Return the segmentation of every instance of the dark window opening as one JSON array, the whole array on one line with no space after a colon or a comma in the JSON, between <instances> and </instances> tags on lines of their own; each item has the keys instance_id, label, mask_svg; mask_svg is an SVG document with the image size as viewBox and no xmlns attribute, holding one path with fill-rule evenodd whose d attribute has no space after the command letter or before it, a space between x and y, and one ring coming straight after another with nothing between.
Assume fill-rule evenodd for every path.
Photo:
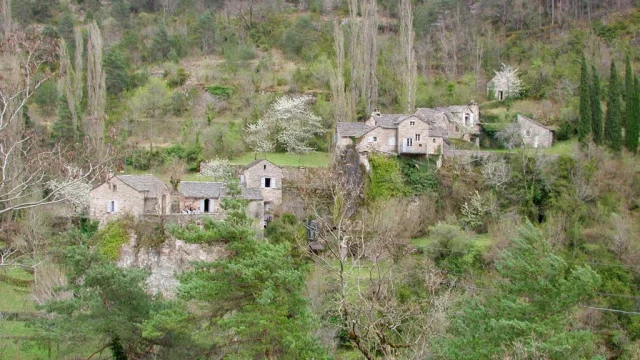
<instances>
[{"instance_id":1,"label":"dark window opening","mask_svg":"<svg viewBox=\"0 0 640 360\"><path fill-rule=\"evenodd\" d=\"M202 210L206 213L209 213L210 211L210 201L209 199L205 199L204 202L204 210Z\"/></svg>"},{"instance_id":2,"label":"dark window opening","mask_svg":"<svg viewBox=\"0 0 640 360\"><path fill-rule=\"evenodd\" d=\"M117 185L115 184L113 184L112 189L114 192L117 191Z\"/></svg>"},{"instance_id":3,"label":"dark window opening","mask_svg":"<svg viewBox=\"0 0 640 360\"><path fill-rule=\"evenodd\" d=\"M266 166L267 168L266 163L264 166L263 164L263 169L266 170Z\"/></svg>"},{"instance_id":4,"label":"dark window opening","mask_svg":"<svg viewBox=\"0 0 640 360\"><path fill-rule=\"evenodd\" d=\"M265 188L271 188L271 178L265 178Z\"/></svg>"}]
</instances>

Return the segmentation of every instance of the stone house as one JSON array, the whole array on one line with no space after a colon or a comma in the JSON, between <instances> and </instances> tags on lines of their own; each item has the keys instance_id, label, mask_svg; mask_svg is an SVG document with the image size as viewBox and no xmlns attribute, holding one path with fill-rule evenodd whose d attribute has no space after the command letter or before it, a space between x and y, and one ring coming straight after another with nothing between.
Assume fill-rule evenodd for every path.
<instances>
[{"instance_id":1,"label":"stone house","mask_svg":"<svg viewBox=\"0 0 640 360\"><path fill-rule=\"evenodd\" d=\"M550 148L553 144L554 134L552 129L537 122L525 116L518 114L516 118L516 123L520 136L525 147L538 148Z\"/></svg>"},{"instance_id":2,"label":"stone house","mask_svg":"<svg viewBox=\"0 0 640 360\"><path fill-rule=\"evenodd\" d=\"M245 166L240 176L240 181L244 188L249 189L258 189L263 199L263 212L266 225L271 219L275 210L279 208L282 203L282 186L283 174L282 169L265 159L259 159Z\"/></svg>"},{"instance_id":3,"label":"stone house","mask_svg":"<svg viewBox=\"0 0 640 360\"><path fill-rule=\"evenodd\" d=\"M178 190L179 198L180 213L185 214L209 214L214 217L219 218L224 218L224 211L221 206L221 200L227 196L224 182L200 182L184 181L179 184ZM264 201L260 189L241 187L241 193L240 197L248 201L247 210L247 215L259 220L261 225L264 221Z\"/></svg>"},{"instance_id":4,"label":"stone house","mask_svg":"<svg viewBox=\"0 0 640 360\"><path fill-rule=\"evenodd\" d=\"M124 214L128 215L132 215L136 218L146 214L162 215L170 213L171 196L169 188L160 180L156 177L152 175L117 175L111 177L103 183L93 188L90 193L90 217L99 221L102 225L111 219Z\"/></svg>"},{"instance_id":5,"label":"stone house","mask_svg":"<svg viewBox=\"0 0 640 360\"><path fill-rule=\"evenodd\" d=\"M501 101L506 99L514 90L512 87L512 80L502 72L496 72L496 75L492 79L487 82L487 94L490 99L492 95L495 100Z\"/></svg>"},{"instance_id":6,"label":"stone house","mask_svg":"<svg viewBox=\"0 0 640 360\"><path fill-rule=\"evenodd\" d=\"M418 108L414 114L385 114L375 111L366 122L346 122L338 123L335 138L336 149L338 153L347 146L353 144L359 153L378 152L390 154L418 155L423 156L441 154L444 147L445 139L452 138L459 138L479 144L480 125L479 120L479 106L473 102L467 105L446 107L433 109L425 108Z\"/></svg>"}]
</instances>

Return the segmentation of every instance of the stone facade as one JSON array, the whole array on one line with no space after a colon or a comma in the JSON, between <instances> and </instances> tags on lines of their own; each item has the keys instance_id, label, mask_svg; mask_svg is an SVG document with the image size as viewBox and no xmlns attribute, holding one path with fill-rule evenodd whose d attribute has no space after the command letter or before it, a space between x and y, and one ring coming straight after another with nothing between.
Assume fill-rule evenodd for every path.
<instances>
[{"instance_id":1,"label":"stone facade","mask_svg":"<svg viewBox=\"0 0 640 360\"><path fill-rule=\"evenodd\" d=\"M524 146L534 148L548 148L552 146L554 137L553 130L527 117L518 114L516 118L516 123Z\"/></svg>"},{"instance_id":2,"label":"stone facade","mask_svg":"<svg viewBox=\"0 0 640 360\"><path fill-rule=\"evenodd\" d=\"M241 177L241 182L249 189L260 189L261 194L266 208L265 214L270 207L278 207L282 202L282 184L283 176L282 169L265 159L261 159L255 161L244 168Z\"/></svg>"},{"instance_id":3,"label":"stone facade","mask_svg":"<svg viewBox=\"0 0 640 360\"><path fill-rule=\"evenodd\" d=\"M358 153L378 152L392 154L421 155L433 155L442 153L446 138L459 138L479 145L480 125L480 116L479 107L474 101L467 105L445 107L433 109L425 108L418 108L414 114L382 114L375 111L367 121L363 123L356 122L338 123L334 140L336 147L336 153L341 153L348 145L354 144Z\"/></svg>"},{"instance_id":4,"label":"stone facade","mask_svg":"<svg viewBox=\"0 0 640 360\"><path fill-rule=\"evenodd\" d=\"M137 218L144 214L155 214L160 215L169 213L171 199L169 189L158 179L151 175L119 175L112 177L107 181L91 190L90 211L91 218L99 220L102 225L114 218L123 215L131 215Z\"/></svg>"}]
</instances>

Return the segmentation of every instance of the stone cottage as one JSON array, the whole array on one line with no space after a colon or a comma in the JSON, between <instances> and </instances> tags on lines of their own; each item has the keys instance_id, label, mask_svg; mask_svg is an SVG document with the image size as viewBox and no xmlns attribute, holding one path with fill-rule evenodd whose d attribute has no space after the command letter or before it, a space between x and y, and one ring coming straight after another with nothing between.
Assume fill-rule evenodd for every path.
<instances>
[{"instance_id":1,"label":"stone cottage","mask_svg":"<svg viewBox=\"0 0 640 360\"><path fill-rule=\"evenodd\" d=\"M225 184L220 182L200 182L184 181L179 184L178 192L179 198L180 213L185 214L209 214L220 219L224 217L224 211L221 206L221 202L227 195ZM241 193L240 197L248 201L247 210L247 216L258 219L261 225L265 221L264 216L264 201L260 189L241 187Z\"/></svg>"},{"instance_id":2,"label":"stone cottage","mask_svg":"<svg viewBox=\"0 0 640 360\"><path fill-rule=\"evenodd\" d=\"M247 189L258 189L263 199L263 211L265 220L265 224L271 220L275 210L280 207L282 200L282 186L283 174L282 169L265 159L259 159L244 167L240 179L241 184Z\"/></svg>"},{"instance_id":3,"label":"stone cottage","mask_svg":"<svg viewBox=\"0 0 640 360\"><path fill-rule=\"evenodd\" d=\"M365 123L355 122L346 122L338 123L335 138L336 149L339 154L347 146L353 144L359 153L379 152L383 153L425 156L442 153L446 138L458 138L478 144L480 131L479 114L479 106L473 102L467 105L446 107L433 109L425 108L418 108L414 114L382 114L376 110Z\"/></svg>"},{"instance_id":4,"label":"stone cottage","mask_svg":"<svg viewBox=\"0 0 640 360\"><path fill-rule=\"evenodd\" d=\"M507 66L503 64L502 70L495 72L495 76L487 82L487 94L490 98L492 97L496 100L500 101L504 100L510 96L518 96L521 90L521 83L517 75L517 69Z\"/></svg>"},{"instance_id":5,"label":"stone cottage","mask_svg":"<svg viewBox=\"0 0 640 360\"><path fill-rule=\"evenodd\" d=\"M117 175L111 177L106 181L92 189L90 193L90 217L99 221L102 225L111 219L124 214L131 215L138 217L145 214L162 215L169 213L171 201L169 188L159 179L152 175Z\"/></svg>"},{"instance_id":6,"label":"stone cottage","mask_svg":"<svg viewBox=\"0 0 640 360\"><path fill-rule=\"evenodd\" d=\"M538 148L550 148L553 144L554 134L552 129L537 122L525 116L518 114L516 118L516 123L520 136L525 147Z\"/></svg>"}]
</instances>

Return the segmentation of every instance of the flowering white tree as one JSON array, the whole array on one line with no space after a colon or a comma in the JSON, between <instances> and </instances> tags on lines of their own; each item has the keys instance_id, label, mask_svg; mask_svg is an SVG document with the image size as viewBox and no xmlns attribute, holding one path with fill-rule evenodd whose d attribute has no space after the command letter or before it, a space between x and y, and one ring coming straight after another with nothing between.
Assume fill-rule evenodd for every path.
<instances>
[{"instance_id":1,"label":"flowering white tree","mask_svg":"<svg viewBox=\"0 0 640 360\"><path fill-rule=\"evenodd\" d=\"M90 193L92 186L84 179L73 179L69 180L51 180L46 183L46 189L55 193L53 200L61 199L68 204L72 206L75 212L79 213L88 208L90 203Z\"/></svg>"},{"instance_id":2,"label":"flowering white tree","mask_svg":"<svg viewBox=\"0 0 640 360\"><path fill-rule=\"evenodd\" d=\"M226 180L233 172L232 166L227 159L222 159L217 157L202 164L201 165L201 170L200 172L202 176L207 176L212 177L216 180Z\"/></svg>"},{"instance_id":3,"label":"flowering white tree","mask_svg":"<svg viewBox=\"0 0 640 360\"><path fill-rule=\"evenodd\" d=\"M256 124L248 125L246 129L248 145L256 152L264 152L273 150L277 144L288 152L300 154L314 150L309 144L315 136L323 133L321 118L312 113L309 104L313 97L310 96L281 96L276 101Z\"/></svg>"},{"instance_id":4,"label":"flowering white tree","mask_svg":"<svg viewBox=\"0 0 640 360\"><path fill-rule=\"evenodd\" d=\"M275 144L271 136L269 128L265 122L261 119L256 123L247 125L246 130L245 128L246 134L245 141L252 150L257 153L261 153L273 151L275 148Z\"/></svg>"},{"instance_id":5,"label":"flowering white tree","mask_svg":"<svg viewBox=\"0 0 640 360\"><path fill-rule=\"evenodd\" d=\"M507 89L506 96L512 98L518 97L522 93L523 87L522 81L519 78L518 73L518 69L510 66L503 63L500 71L495 72L496 76L494 79L494 84L499 84L503 87Z\"/></svg>"}]
</instances>

